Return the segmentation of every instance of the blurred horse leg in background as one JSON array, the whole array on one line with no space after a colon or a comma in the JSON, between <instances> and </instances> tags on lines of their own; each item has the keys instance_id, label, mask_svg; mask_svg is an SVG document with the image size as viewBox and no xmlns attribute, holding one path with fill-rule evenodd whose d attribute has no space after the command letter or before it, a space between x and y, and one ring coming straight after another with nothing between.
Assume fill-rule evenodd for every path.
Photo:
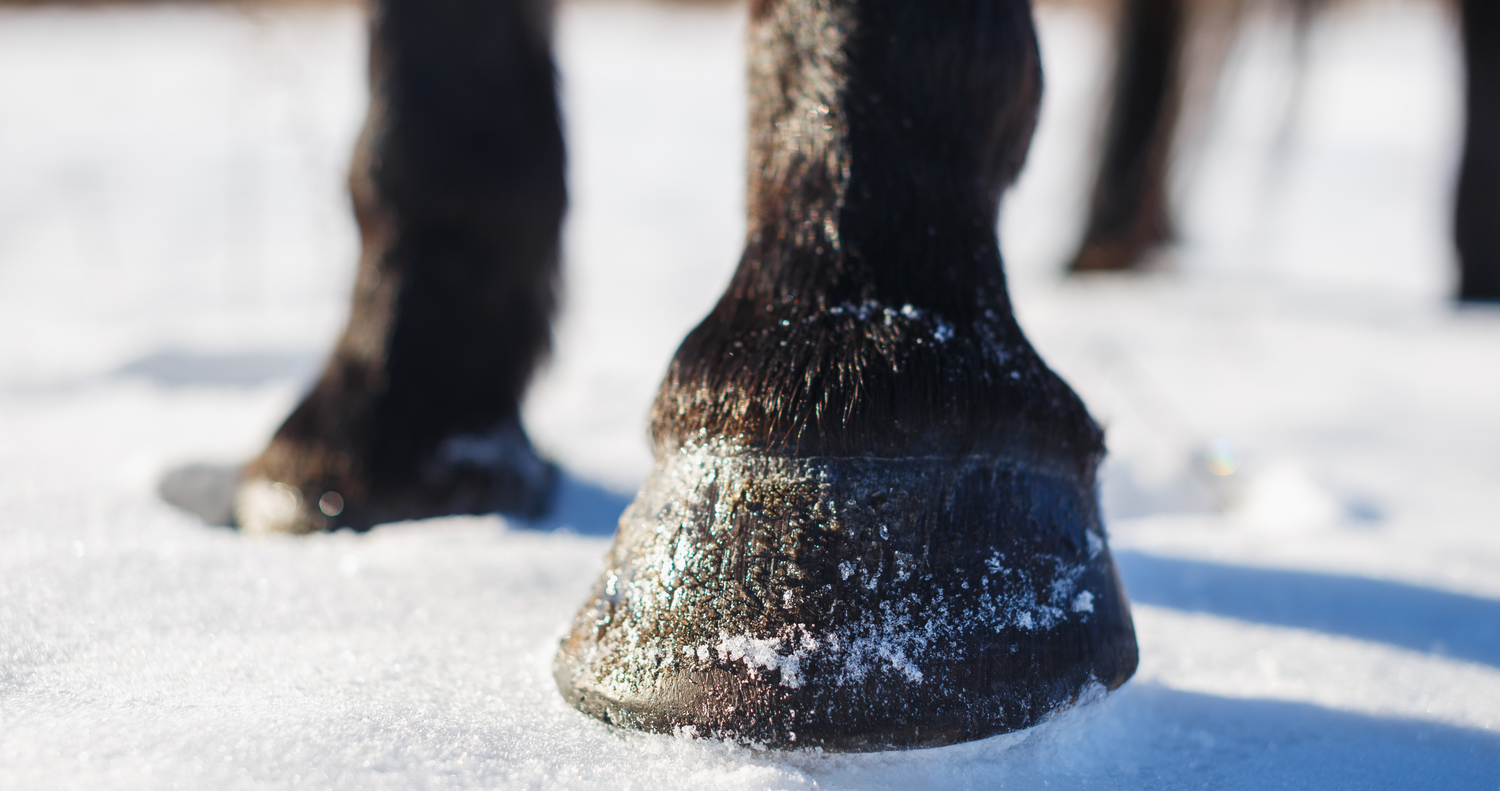
<instances>
[{"instance_id":1,"label":"blurred horse leg in background","mask_svg":"<svg viewBox=\"0 0 1500 791\"><path fill-rule=\"evenodd\" d=\"M1253 0L1121 0L1117 11L1115 64L1083 237L1068 267L1072 272L1134 270L1149 262L1152 252L1176 237L1171 191L1175 165L1190 127L1201 121L1209 107L1234 36ZM1313 13L1327 0L1279 0L1291 6L1300 53Z\"/></svg>"},{"instance_id":2,"label":"blurred horse leg in background","mask_svg":"<svg viewBox=\"0 0 1500 791\"><path fill-rule=\"evenodd\" d=\"M1174 166L1183 146L1184 128L1204 114L1223 65L1224 55L1252 0L1121 0L1117 29L1116 66L1083 239L1068 268L1073 272L1134 270L1149 262L1153 251L1173 238L1174 227L1171 188ZM1461 0L1467 111L1466 139L1455 210L1455 239L1460 261L1459 300L1500 300L1500 45L1500 5L1486 0ZM1310 26L1328 0L1281 0L1292 14L1297 56L1303 58Z\"/></svg>"},{"instance_id":3,"label":"blurred horse leg in background","mask_svg":"<svg viewBox=\"0 0 1500 791\"><path fill-rule=\"evenodd\" d=\"M1500 300L1500 4L1492 0L1462 0L1462 19L1466 76L1466 121L1464 150L1457 193L1454 228L1460 263L1459 299L1482 301Z\"/></svg>"},{"instance_id":4,"label":"blurred horse leg in background","mask_svg":"<svg viewBox=\"0 0 1500 791\"><path fill-rule=\"evenodd\" d=\"M314 388L281 426L263 453L245 468L235 496L234 516L240 528L255 532L304 532L458 513L502 513L534 517L547 509L556 474L533 450L520 424L519 407L529 376L548 348L557 277L558 232L565 205L564 154L550 45L551 4L545 0L476 3L471 0L379 0L371 24L370 108L351 168L350 187L363 245L347 327Z\"/></svg>"},{"instance_id":5,"label":"blurred horse leg in background","mask_svg":"<svg viewBox=\"0 0 1500 791\"><path fill-rule=\"evenodd\" d=\"M1069 266L1074 271L1116 270L1137 267L1147 251L1172 237L1167 185L1171 148L1182 101L1184 44L1189 0L1122 0L1117 27L1117 52L1112 92L1082 245Z\"/></svg>"}]
</instances>

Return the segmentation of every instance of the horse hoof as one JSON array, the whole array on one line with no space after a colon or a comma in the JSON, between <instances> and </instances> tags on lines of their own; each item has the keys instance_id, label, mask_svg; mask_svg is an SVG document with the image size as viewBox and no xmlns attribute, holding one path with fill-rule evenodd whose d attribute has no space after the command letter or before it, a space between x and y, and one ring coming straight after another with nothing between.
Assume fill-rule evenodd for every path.
<instances>
[{"instance_id":1,"label":"horse hoof","mask_svg":"<svg viewBox=\"0 0 1500 791\"><path fill-rule=\"evenodd\" d=\"M569 703L606 722L654 732L695 734L772 747L857 751L939 746L1028 727L1098 690L1118 688L1136 669L1137 651L1127 602L1101 529L1093 484L1065 470L998 456L878 458L789 457L689 445L665 456L623 518L606 569L554 663L556 680Z\"/></svg>"},{"instance_id":2,"label":"horse hoof","mask_svg":"<svg viewBox=\"0 0 1500 791\"><path fill-rule=\"evenodd\" d=\"M347 528L364 531L378 524L448 515L497 513L535 520L550 510L558 476L556 466L538 456L517 423L506 422L486 434L453 434L414 462L349 464L348 454L333 453L310 444L276 438L262 456L247 466L233 494L234 524L243 532L300 534Z\"/></svg>"}]
</instances>

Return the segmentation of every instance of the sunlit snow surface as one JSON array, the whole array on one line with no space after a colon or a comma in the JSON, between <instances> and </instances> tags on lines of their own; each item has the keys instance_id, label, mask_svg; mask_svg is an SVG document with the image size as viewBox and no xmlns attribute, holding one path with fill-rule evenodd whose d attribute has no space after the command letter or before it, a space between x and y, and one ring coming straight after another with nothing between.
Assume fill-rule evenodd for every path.
<instances>
[{"instance_id":1,"label":"sunlit snow surface","mask_svg":"<svg viewBox=\"0 0 1500 791\"><path fill-rule=\"evenodd\" d=\"M1032 161L1001 222L1019 316L1045 357L1075 385L1111 433L1105 490L1114 546L1134 603L1143 664L1125 689L1028 732L938 750L863 756L788 754L614 731L565 707L548 670L557 639L597 574L615 514L648 470L643 416L674 343L713 303L739 253L743 132L740 7L566 4L557 29L568 122L573 207L566 237L568 299L553 363L531 393L526 417L537 442L571 471L560 515L538 528L467 517L302 539L252 539L206 526L155 499L161 472L188 460L235 461L253 453L303 389L341 324L356 244L342 193L342 170L362 109L360 14L346 7L0 9L0 788L1401 788L1500 788L1500 313L1446 305L1452 262L1445 235L1460 108L1454 34L1441 6L1376 1L1342 8L1314 28L1302 103L1290 114L1285 28L1262 19L1229 55L1228 93L1203 121L1181 185L1185 243L1150 277L1062 282L1054 275L1076 229L1105 58L1102 27L1081 10L1040 11L1049 95Z\"/></svg>"}]
</instances>

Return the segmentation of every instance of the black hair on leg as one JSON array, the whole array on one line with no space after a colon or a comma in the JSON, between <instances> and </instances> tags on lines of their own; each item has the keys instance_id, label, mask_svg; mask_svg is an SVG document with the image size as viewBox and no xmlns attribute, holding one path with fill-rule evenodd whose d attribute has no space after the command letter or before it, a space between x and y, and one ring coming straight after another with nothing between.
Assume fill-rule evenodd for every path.
<instances>
[{"instance_id":1,"label":"black hair on leg","mask_svg":"<svg viewBox=\"0 0 1500 791\"><path fill-rule=\"evenodd\" d=\"M380 0L371 25L371 106L351 169L351 191L363 244L349 323L315 387L275 434L268 448L245 469L236 500L236 521L246 530L303 532L455 513L501 512L533 516L548 507L554 469L536 456L519 422L519 405L530 375L548 348L557 277L558 232L566 201L563 178L564 154L550 45L550 7L544 0Z\"/></svg>"}]
</instances>

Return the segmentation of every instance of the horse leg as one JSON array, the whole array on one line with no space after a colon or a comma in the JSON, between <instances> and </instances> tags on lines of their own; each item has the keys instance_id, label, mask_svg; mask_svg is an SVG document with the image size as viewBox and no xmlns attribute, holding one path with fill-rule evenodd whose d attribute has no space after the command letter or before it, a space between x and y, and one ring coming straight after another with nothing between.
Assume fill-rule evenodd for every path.
<instances>
[{"instance_id":1,"label":"horse leg","mask_svg":"<svg viewBox=\"0 0 1500 791\"><path fill-rule=\"evenodd\" d=\"M1460 260L1459 300L1500 300L1500 6L1490 0L1462 0L1462 27L1467 83L1466 100L1467 106L1466 135L1455 210L1455 237Z\"/></svg>"},{"instance_id":2,"label":"horse leg","mask_svg":"<svg viewBox=\"0 0 1500 791\"><path fill-rule=\"evenodd\" d=\"M1028 0L762 0L751 5L749 235L740 265L719 304L678 348L652 411L655 470L622 520L604 572L555 660L558 685L571 704L608 722L659 732L695 732L783 747L867 750L952 743L1031 725L1094 690L1114 689L1133 673L1138 656L1129 611L1100 523L1095 482L1103 436L1075 394L1039 359L1012 317L996 235L999 200L1025 160L1041 96L1040 68Z\"/></svg>"},{"instance_id":3,"label":"horse leg","mask_svg":"<svg viewBox=\"0 0 1500 791\"><path fill-rule=\"evenodd\" d=\"M1069 268L1074 271L1120 270L1137 267L1148 250L1172 238L1172 225L1168 191L1169 162L1185 84L1182 72L1188 11L1183 0L1124 0L1120 11L1114 87L1083 241Z\"/></svg>"},{"instance_id":4,"label":"horse leg","mask_svg":"<svg viewBox=\"0 0 1500 791\"><path fill-rule=\"evenodd\" d=\"M382 0L375 5L371 36L370 109L351 169L351 192L363 244L348 325L315 386L243 472L235 501L236 522L247 531L305 532L454 513L502 512L535 515L548 505L555 471L535 454L520 425L518 408L527 379L547 348L557 272L558 230L564 207L563 150L549 41L550 10L543 0Z\"/></svg>"},{"instance_id":5,"label":"horse leg","mask_svg":"<svg viewBox=\"0 0 1500 791\"><path fill-rule=\"evenodd\" d=\"M1115 79L1082 242L1069 265L1070 272L1130 270L1144 263L1149 253L1175 236L1170 190L1174 162L1194 122L1201 122L1223 70L1224 57L1245 10L1246 0L1122 0L1117 41ZM1295 17L1299 37L1305 36L1308 21L1324 0L1287 0Z\"/></svg>"}]
</instances>

